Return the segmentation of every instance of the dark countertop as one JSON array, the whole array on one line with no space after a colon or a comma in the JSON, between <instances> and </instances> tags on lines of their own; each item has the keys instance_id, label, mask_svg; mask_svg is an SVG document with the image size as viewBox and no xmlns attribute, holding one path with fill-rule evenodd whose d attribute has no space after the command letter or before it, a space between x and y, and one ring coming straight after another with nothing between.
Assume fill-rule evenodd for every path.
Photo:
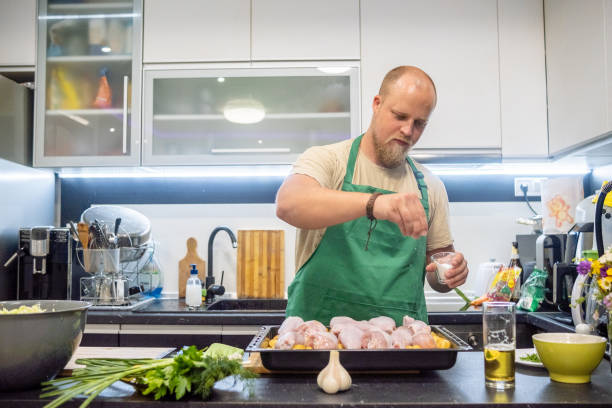
<instances>
[{"instance_id":1,"label":"dark countertop","mask_svg":"<svg viewBox=\"0 0 612 408\"><path fill-rule=\"evenodd\" d=\"M101 310L89 310L87 316L87 324L132 324L155 325L280 325L285 318L284 310L209 310L203 308L199 310L189 310L182 299L165 299L154 301L143 308L131 311ZM547 331L561 330L566 331L573 331L573 326L556 321L564 314L553 312L538 312L530 313L517 311L517 323L528 323ZM429 324L482 324L482 313L478 311L471 312L437 312L429 313Z\"/></svg>"},{"instance_id":2,"label":"dark countertop","mask_svg":"<svg viewBox=\"0 0 612 408\"><path fill-rule=\"evenodd\" d=\"M266 375L254 380L251 394L239 383L233 386L229 378L216 384L212 398L205 402L195 398L189 398L182 401L156 401L138 394L129 384L116 383L91 403L91 407L121 408L128 407L146 408L163 406L182 407L308 407L320 406L331 407L458 407L510 406L515 407L612 407L612 377L609 361L604 359L593 374L591 384L564 384L551 381L544 368L534 368L517 365L516 376L516 389L508 391L495 391L486 389L484 385L483 358L481 351L460 353L452 369L411 374L369 374L353 375L353 387L346 392L328 396L317 388L315 374L293 375ZM38 399L38 390L14 393L0 393L0 406L20 408L41 407L46 401ZM78 400L64 406L76 407L83 400Z\"/></svg>"},{"instance_id":3,"label":"dark countertop","mask_svg":"<svg viewBox=\"0 0 612 408\"><path fill-rule=\"evenodd\" d=\"M156 300L140 309L123 311L113 310L89 310L87 316L87 324L132 324L157 325L280 325L284 319L284 310L271 311L265 310L246 311L242 310L231 311L223 310L208 310L204 308L197 310L189 310L182 299L165 299Z\"/></svg>"}]
</instances>

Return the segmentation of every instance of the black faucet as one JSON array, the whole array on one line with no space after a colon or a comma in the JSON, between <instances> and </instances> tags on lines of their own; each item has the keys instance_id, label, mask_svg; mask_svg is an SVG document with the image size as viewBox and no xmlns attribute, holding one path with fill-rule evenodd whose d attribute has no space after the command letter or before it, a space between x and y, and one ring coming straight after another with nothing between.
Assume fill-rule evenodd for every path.
<instances>
[{"instance_id":1,"label":"black faucet","mask_svg":"<svg viewBox=\"0 0 612 408\"><path fill-rule=\"evenodd\" d=\"M215 294L219 294L219 295L224 293L224 288L221 286L217 288L218 285L214 285L215 281L213 274L213 245L214 239L217 233L222 230L226 231L230 237L232 244L232 248L237 248L237 241L235 236L231 230L227 227L216 227L212 232L209 238L208 245L208 265L207 274L205 282L205 287L207 290L207 294L206 298L209 303L214 299Z\"/></svg>"}]
</instances>

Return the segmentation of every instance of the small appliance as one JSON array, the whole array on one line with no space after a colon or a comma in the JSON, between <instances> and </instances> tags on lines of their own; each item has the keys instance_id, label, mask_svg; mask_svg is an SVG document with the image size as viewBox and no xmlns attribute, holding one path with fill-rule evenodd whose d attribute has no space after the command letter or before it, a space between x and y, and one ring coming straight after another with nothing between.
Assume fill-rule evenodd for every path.
<instances>
[{"instance_id":1,"label":"small appliance","mask_svg":"<svg viewBox=\"0 0 612 408\"><path fill-rule=\"evenodd\" d=\"M71 299L72 275L72 243L69 228L56 228L48 226L39 227L25 228L19 228L19 250L11 260L17 255L17 286L16 299L20 300L27 299Z\"/></svg>"}]
</instances>

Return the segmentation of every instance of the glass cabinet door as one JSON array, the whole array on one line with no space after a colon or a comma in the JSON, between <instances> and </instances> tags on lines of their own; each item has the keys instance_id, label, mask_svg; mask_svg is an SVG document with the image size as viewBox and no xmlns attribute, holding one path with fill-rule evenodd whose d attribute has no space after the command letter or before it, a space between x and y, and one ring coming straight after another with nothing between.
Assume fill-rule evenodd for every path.
<instances>
[{"instance_id":1,"label":"glass cabinet door","mask_svg":"<svg viewBox=\"0 0 612 408\"><path fill-rule=\"evenodd\" d=\"M326 73L316 68L235 68L220 70L145 70L144 98L143 165L266 164L292 163L298 155L311 146L332 143L347 139L359 133L359 117L357 68L346 68L344 72Z\"/></svg>"},{"instance_id":2,"label":"glass cabinet door","mask_svg":"<svg viewBox=\"0 0 612 408\"><path fill-rule=\"evenodd\" d=\"M141 15L141 1L94 0L39 0L38 58L36 80L35 166L67 166L138 165L140 158L139 94L140 83Z\"/></svg>"}]
</instances>

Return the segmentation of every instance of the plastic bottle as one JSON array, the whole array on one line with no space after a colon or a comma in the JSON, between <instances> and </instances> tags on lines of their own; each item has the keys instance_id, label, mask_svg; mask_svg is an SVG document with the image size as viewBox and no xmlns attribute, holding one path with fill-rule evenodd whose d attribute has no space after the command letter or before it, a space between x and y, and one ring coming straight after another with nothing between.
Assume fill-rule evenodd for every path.
<instances>
[{"instance_id":1,"label":"plastic bottle","mask_svg":"<svg viewBox=\"0 0 612 408\"><path fill-rule=\"evenodd\" d=\"M188 307L195 308L200 307L202 303L202 285L201 281L198 277L198 271L195 264L191 264L190 278L187 280L186 287L186 303Z\"/></svg>"},{"instance_id":2,"label":"plastic bottle","mask_svg":"<svg viewBox=\"0 0 612 408\"><path fill-rule=\"evenodd\" d=\"M94 107L102 109L109 108L112 106L112 92L108 82L107 73L108 75L108 69L103 67L100 71L100 76L98 89L96 97L93 103Z\"/></svg>"},{"instance_id":3,"label":"plastic bottle","mask_svg":"<svg viewBox=\"0 0 612 408\"><path fill-rule=\"evenodd\" d=\"M75 85L67 73L63 68L59 68L55 70L55 78L60 91L61 91L62 96L60 104L61 109L69 110L73 110L80 109L81 105Z\"/></svg>"}]
</instances>

